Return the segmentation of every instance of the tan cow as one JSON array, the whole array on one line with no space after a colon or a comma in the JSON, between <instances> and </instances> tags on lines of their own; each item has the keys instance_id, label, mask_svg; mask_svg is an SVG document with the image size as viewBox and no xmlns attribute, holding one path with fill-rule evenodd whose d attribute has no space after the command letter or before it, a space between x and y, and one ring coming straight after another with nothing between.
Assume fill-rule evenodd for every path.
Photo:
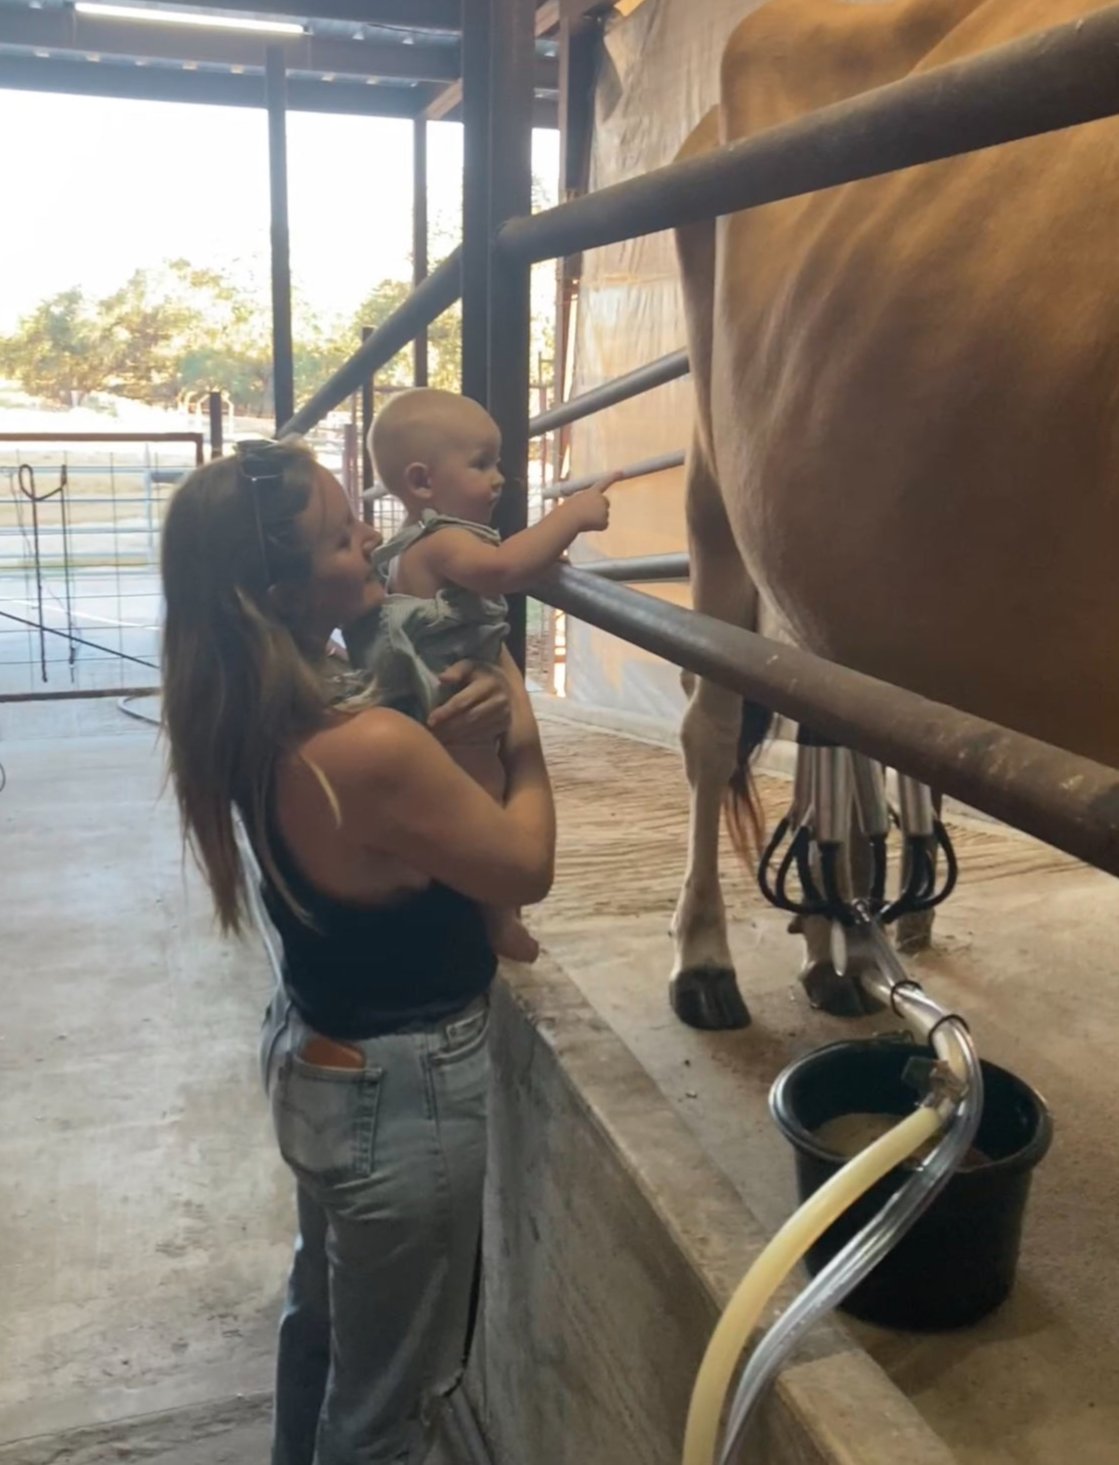
<instances>
[{"instance_id":1,"label":"tan cow","mask_svg":"<svg viewBox=\"0 0 1119 1465\"><path fill-rule=\"evenodd\" d=\"M761 603L774 607L797 643L836 661L1112 764L1119 764L1119 585L1119 122L1110 120L689 227L677 235L698 413L688 472L688 514L695 607L727 621L754 627ZM853 5L836 0L774 0L741 23L724 50L720 102L689 138L682 155L695 155L867 90L1100 9L1084 0L897 0ZM736 760L740 707L732 696L700 681L685 714L682 736L692 797L689 863L674 923L677 951L672 1000L680 1017L702 1027L745 1021L728 947L717 865L719 803ZM810 941L809 967L825 959Z\"/></svg>"}]
</instances>

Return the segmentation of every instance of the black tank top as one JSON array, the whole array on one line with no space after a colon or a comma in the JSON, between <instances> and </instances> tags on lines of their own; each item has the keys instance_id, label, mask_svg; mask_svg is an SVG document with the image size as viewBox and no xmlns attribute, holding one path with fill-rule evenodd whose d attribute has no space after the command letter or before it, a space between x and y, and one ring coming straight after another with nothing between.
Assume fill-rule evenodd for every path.
<instances>
[{"instance_id":1,"label":"black tank top","mask_svg":"<svg viewBox=\"0 0 1119 1465\"><path fill-rule=\"evenodd\" d=\"M357 907L325 896L309 884L273 826L271 834L273 856L294 897L310 917L311 926L299 917L265 874L261 880L264 903L282 941L285 985L301 1017L315 1030L335 1039L354 1041L415 1026L436 1023L453 1014L490 988L497 964L488 939L481 906L437 882L394 903L377 907Z\"/></svg>"}]
</instances>

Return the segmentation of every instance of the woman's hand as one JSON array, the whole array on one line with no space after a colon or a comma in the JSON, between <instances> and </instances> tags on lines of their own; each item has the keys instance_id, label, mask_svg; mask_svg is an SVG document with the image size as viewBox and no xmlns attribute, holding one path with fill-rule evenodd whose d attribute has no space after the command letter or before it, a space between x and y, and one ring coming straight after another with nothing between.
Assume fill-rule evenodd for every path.
<instances>
[{"instance_id":1,"label":"woman's hand","mask_svg":"<svg viewBox=\"0 0 1119 1465\"><path fill-rule=\"evenodd\" d=\"M429 730L444 744L473 743L499 739L507 732L511 719L510 689L504 672L498 667L464 661L455 664L440 675L440 682L447 687L456 689L446 702L433 711L428 721Z\"/></svg>"}]
</instances>

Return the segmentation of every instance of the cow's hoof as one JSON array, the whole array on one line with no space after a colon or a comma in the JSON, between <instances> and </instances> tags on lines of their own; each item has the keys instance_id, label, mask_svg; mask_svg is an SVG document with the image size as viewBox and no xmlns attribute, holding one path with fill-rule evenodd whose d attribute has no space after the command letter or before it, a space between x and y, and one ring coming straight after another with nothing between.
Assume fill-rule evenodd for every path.
<instances>
[{"instance_id":1,"label":"cow's hoof","mask_svg":"<svg viewBox=\"0 0 1119 1465\"><path fill-rule=\"evenodd\" d=\"M800 978L811 1006L832 1016L854 1018L869 1014L881 1009L881 1004L867 993L857 979L857 964L851 961L845 974L840 975L830 961L814 961L806 964L801 972Z\"/></svg>"},{"instance_id":2,"label":"cow's hoof","mask_svg":"<svg viewBox=\"0 0 1119 1465\"><path fill-rule=\"evenodd\" d=\"M899 918L896 929L896 947L900 954L911 956L919 954L930 949L932 945L932 936L935 914L933 910L909 913Z\"/></svg>"},{"instance_id":3,"label":"cow's hoof","mask_svg":"<svg viewBox=\"0 0 1119 1465\"><path fill-rule=\"evenodd\" d=\"M749 1011L739 991L733 969L713 966L686 969L673 976L670 982L670 1000L674 1012L683 1023L697 1029L712 1030L737 1029L747 1027L751 1021Z\"/></svg>"}]
</instances>

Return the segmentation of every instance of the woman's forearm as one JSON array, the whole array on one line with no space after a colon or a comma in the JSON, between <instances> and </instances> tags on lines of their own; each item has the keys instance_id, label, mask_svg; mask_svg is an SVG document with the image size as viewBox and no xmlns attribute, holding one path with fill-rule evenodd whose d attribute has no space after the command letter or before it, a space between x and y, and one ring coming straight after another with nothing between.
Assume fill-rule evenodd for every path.
<instances>
[{"instance_id":1,"label":"woman's forearm","mask_svg":"<svg viewBox=\"0 0 1119 1465\"><path fill-rule=\"evenodd\" d=\"M523 679L508 650L503 650L500 663L508 689L510 720L504 739L504 754L507 767L511 759L518 757L523 750L539 750L540 744L539 730L528 692Z\"/></svg>"},{"instance_id":2,"label":"woman's forearm","mask_svg":"<svg viewBox=\"0 0 1119 1465\"><path fill-rule=\"evenodd\" d=\"M504 743L503 756L507 779L505 801L506 811L533 837L554 852L556 829L554 801L535 716L529 695L516 665L506 650L502 657L502 667L508 681L511 721Z\"/></svg>"}]
</instances>

